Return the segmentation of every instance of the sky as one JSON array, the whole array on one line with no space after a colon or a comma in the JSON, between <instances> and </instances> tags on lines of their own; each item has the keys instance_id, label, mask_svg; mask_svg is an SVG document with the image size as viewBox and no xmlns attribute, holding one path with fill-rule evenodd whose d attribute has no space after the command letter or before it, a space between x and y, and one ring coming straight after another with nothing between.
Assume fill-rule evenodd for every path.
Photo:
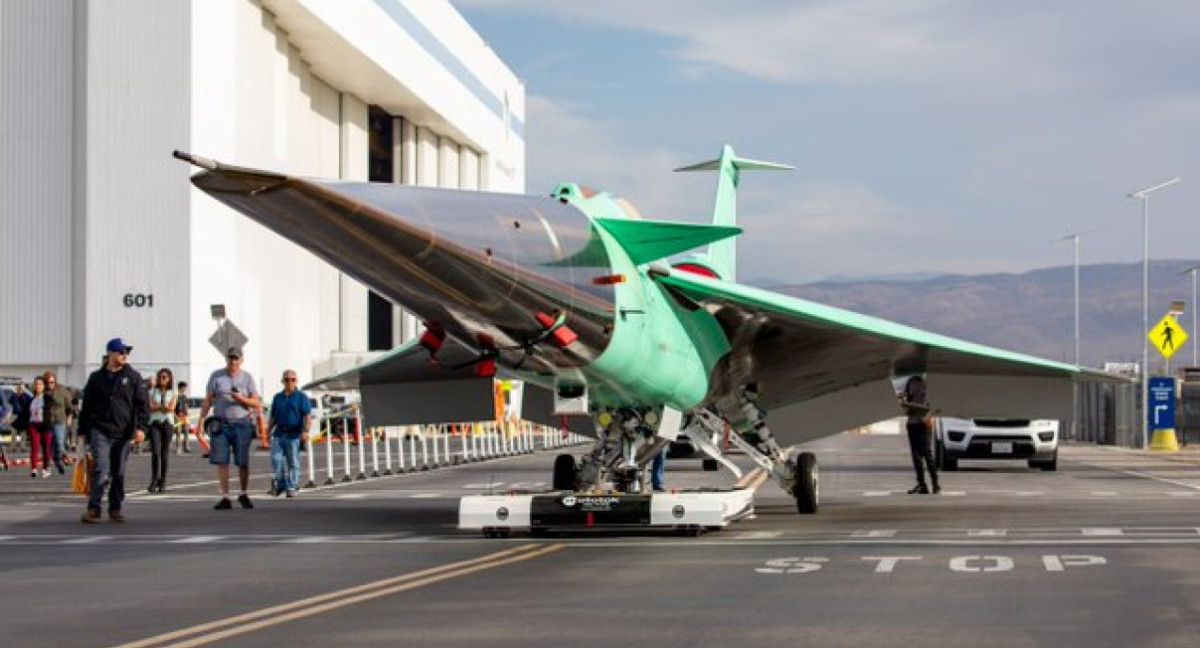
<instances>
[{"instance_id":1,"label":"sky","mask_svg":"<svg viewBox=\"0 0 1200 648\"><path fill-rule=\"evenodd\" d=\"M628 198L646 218L705 222L710 216L716 177L706 173L674 174L675 167L714 158L727 142L743 157L791 164L797 171L744 173L739 194L739 279L803 284L833 276L1016 272L1072 264L1071 234L1080 234L1080 263L1139 262L1142 257L1142 204L1126 194L1179 175L1183 181L1152 194L1148 205L1151 258L1200 259L1200 2L1191 0L754 0L750 3L707 0L451 0L453 4L526 85L527 192L545 193L561 180L578 182Z\"/></svg>"}]
</instances>

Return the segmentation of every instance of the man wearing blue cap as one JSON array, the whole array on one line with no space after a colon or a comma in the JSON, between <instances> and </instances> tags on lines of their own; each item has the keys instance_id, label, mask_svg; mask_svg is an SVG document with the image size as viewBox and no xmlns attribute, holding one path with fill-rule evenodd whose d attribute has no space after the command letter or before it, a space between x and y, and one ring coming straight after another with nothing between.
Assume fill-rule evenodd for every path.
<instances>
[{"instance_id":1,"label":"man wearing blue cap","mask_svg":"<svg viewBox=\"0 0 1200 648\"><path fill-rule=\"evenodd\" d=\"M87 440L91 453L95 459L87 510L81 518L82 523L93 524L100 521L104 489L108 488L109 518L115 522L123 522L122 504L124 499L124 474L131 440L138 431L144 431L147 427L149 411L146 387L141 375L127 364L131 348L118 337L107 342L104 365L90 375L84 388L78 428Z\"/></svg>"}]
</instances>

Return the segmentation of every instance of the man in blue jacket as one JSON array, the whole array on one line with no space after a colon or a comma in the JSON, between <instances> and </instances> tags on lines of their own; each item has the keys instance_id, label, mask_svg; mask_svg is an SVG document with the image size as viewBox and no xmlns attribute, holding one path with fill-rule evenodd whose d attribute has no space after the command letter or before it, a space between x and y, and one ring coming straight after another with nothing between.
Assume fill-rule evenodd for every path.
<instances>
[{"instance_id":1,"label":"man in blue jacket","mask_svg":"<svg viewBox=\"0 0 1200 648\"><path fill-rule=\"evenodd\" d=\"M128 365L128 355L132 349L118 337L107 342L104 365L90 375L84 388L78 428L88 443L91 453L95 460L87 509L81 518L82 523L92 524L100 522L103 493L108 488L109 517L114 522L123 522L124 476L131 441L138 432L147 430L149 411L145 382L137 371Z\"/></svg>"}]
</instances>

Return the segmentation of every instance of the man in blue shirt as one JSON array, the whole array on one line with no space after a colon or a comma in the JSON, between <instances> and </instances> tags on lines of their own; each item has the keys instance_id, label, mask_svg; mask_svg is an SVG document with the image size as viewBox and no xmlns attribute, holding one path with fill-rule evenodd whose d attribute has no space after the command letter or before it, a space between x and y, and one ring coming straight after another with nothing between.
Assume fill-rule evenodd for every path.
<instances>
[{"instance_id":1,"label":"man in blue shirt","mask_svg":"<svg viewBox=\"0 0 1200 648\"><path fill-rule=\"evenodd\" d=\"M284 493L290 498L294 496L298 488L299 467L299 450L302 434L309 429L311 409L311 404L308 396L298 389L297 375L292 369L284 370L282 381L284 390L274 396L269 412L268 429L272 429L272 463L275 475L272 490L273 495Z\"/></svg>"}]
</instances>

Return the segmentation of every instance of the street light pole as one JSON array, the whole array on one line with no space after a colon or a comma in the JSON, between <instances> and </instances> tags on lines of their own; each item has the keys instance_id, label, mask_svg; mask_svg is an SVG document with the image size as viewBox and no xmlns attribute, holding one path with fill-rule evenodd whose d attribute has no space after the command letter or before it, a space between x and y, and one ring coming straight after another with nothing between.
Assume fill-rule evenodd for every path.
<instances>
[{"instance_id":1,"label":"street light pole","mask_svg":"<svg viewBox=\"0 0 1200 648\"><path fill-rule=\"evenodd\" d=\"M1077 367L1080 366L1080 277L1079 250L1080 234L1075 233L1062 237L1062 240L1071 240L1073 244L1074 309L1074 363Z\"/></svg>"},{"instance_id":2,"label":"street light pole","mask_svg":"<svg viewBox=\"0 0 1200 648\"><path fill-rule=\"evenodd\" d=\"M1080 365L1080 296L1079 267L1079 247L1080 233L1066 235L1060 240L1071 240L1073 244L1074 307L1074 363L1077 369ZM1071 436L1072 440L1078 440L1078 394L1079 388L1078 384L1073 382L1072 387L1072 403Z\"/></svg>"},{"instance_id":3,"label":"street light pole","mask_svg":"<svg viewBox=\"0 0 1200 648\"><path fill-rule=\"evenodd\" d=\"M1148 447L1149 441L1148 417L1147 413L1148 403L1148 395L1147 391L1149 350L1148 342L1149 322L1149 300L1148 291L1149 265L1148 242L1148 212L1149 194L1155 191L1179 182L1182 178L1177 177L1130 193L1127 197L1140 199L1142 206L1142 219L1143 229L1142 242L1143 280L1142 328L1141 332L1142 354L1141 379L1142 396L1141 400L1142 406L1141 425L1143 441L1143 447Z\"/></svg>"},{"instance_id":4,"label":"street light pole","mask_svg":"<svg viewBox=\"0 0 1200 648\"><path fill-rule=\"evenodd\" d=\"M1192 333L1197 335L1197 271L1200 270L1200 265L1196 265L1180 272L1179 275L1187 274L1191 274L1192 288L1192 296L1191 309L1193 314ZM1193 357L1192 367L1200 366L1200 360L1198 354L1200 350L1200 344L1194 341L1192 349Z\"/></svg>"}]
</instances>

